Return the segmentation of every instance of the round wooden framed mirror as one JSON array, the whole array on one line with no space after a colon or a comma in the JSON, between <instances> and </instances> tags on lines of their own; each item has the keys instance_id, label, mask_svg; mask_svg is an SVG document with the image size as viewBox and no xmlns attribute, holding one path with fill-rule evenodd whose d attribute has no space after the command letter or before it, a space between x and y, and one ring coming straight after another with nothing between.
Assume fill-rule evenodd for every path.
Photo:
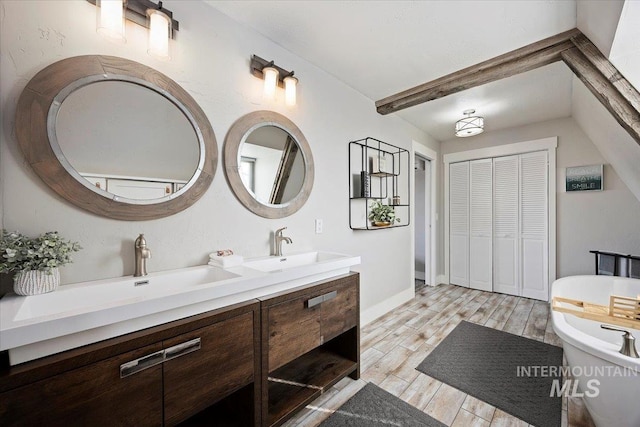
<instances>
[{"instance_id":1,"label":"round wooden framed mirror","mask_svg":"<svg viewBox=\"0 0 640 427\"><path fill-rule=\"evenodd\" d=\"M256 111L242 117L233 124L226 137L224 151L224 162L227 179L232 190L240 202L248 209L258 215L267 218L281 218L291 215L300 209L309 197L314 182L314 164L310 146L301 131L291 120L280 114L270 111Z\"/></svg>"},{"instance_id":2,"label":"round wooden framed mirror","mask_svg":"<svg viewBox=\"0 0 640 427\"><path fill-rule=\"evenodd\" d=\"M205 114L192 97L172 79L151 68L127 59L109 56L88 55L64 59L41 70L27 85L19 99L16 114L16 133L19 144L29 164L45 183L58 194L78 207L102 216L122 220L147 220L165 217L181 211L192 205L204 194L215 174L218 153L214 132Z\"/></svg>"}]
</instances>

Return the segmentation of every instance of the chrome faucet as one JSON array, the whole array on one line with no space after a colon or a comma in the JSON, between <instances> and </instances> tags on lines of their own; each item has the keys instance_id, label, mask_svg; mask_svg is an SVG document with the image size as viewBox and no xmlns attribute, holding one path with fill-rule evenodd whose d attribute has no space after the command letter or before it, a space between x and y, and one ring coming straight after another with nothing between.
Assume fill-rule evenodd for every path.
<instances>
[{"instance_id":1,"label":"chrome faucet","mask_svg":"<svg viewBox=\"0 0 640 427\"><path fill-rule=\"evenodd\" d=\"M140 234L136 240L134 245L135 249L135 268L134 277L146 276L148 274L146 270L146 260L151 258L151 252L149 248L147 248L146 241L143 234Z\"/></svg>"},{"instance_id":2,"label":"chrome faucet","mask_svg":"<svg viewBox=\"0 0 640 427\"><path fill-rule=\"evenodd\" d=\"M284 227L279 229L274 233L274 240L275 256L282 256L282 242L284 241L288 244L292 244L292 240L290 237L286 237L282 235L282 232L288 227Z\"/></svg>"},{"instance_id":3,"label":"chrome faucet","mask_svg":"<svg viewBox=\"0 0 640 427\"><path fill-rule=\"evenodd\" d=\"M633 358L640 358L640 356L636 350L635 345L635 338L628 330L605 324L601 324L601 328L605 329L624 333L622 347L619 352L624 355Z\"/></svg>"}]
</instances>

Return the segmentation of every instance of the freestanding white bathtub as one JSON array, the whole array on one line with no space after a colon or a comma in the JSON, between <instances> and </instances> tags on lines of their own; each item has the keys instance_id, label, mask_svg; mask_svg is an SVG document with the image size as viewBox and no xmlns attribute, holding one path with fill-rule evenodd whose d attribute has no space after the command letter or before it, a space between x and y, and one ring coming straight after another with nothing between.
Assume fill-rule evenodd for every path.
<instances>
[{"instance_id":1,"label":"freestanding white bathtub","mask_svg":"<svg viewBox=\"0 0 640 427\"><path fill-rule=\"evenodd\" d=\"M578 390L584 394L583 399L597 427L640 427L640 360L619 354L622 342L622 333L599 328L602 322L584 319L568 314L552 311L552 319L554 330L563 342L563 347L568 366L574 378L578 380ZM565 297L609 306L609 295L636 297L640 294L640 280L611 276L572 276L556 280L552 286L552 297L556 296ZM640 353L640 329L631 329L619 326L630 331L636 339L636 347Z\"/></svg>"}]
</instances>

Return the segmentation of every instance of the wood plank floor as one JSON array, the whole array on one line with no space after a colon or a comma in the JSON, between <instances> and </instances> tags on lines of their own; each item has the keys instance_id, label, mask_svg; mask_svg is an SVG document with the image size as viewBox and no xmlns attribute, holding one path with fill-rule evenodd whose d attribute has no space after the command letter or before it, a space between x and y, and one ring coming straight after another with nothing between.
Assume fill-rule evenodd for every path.
<instances>
[{"instance_id":1,"label":"wood plank floor","mask_svg":"<svg viewBox=\"0 0 640 427\"><path fill-rule=\"evenodd\" d=\"M284 425L288 427L298 426L311 427L316 426L329 416L368 382L375 384L451 427L528 427L527 423L469 395L420 372L414 369L455 327L460 321L465 320L559 346L561 342L552 330L548 303L524 298L480 291L451 285L440 285L436 287L420 287L415 298L362 328L361 335L361 380L355 381L346 377ZM581 400L563 399L562 427L593 427L593 423Z\"/></svg>"}]
</instances>

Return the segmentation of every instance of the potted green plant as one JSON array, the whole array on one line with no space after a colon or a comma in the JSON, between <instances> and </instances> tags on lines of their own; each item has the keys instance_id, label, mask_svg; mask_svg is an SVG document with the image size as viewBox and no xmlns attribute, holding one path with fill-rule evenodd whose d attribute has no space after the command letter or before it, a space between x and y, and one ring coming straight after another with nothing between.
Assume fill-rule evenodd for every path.
<instances>
[{"instance_id":1,"label":"potted green plant","mask_svg":"<svg viewBox=\"0 0 640 427\"><path fill-rule=\"evenodd\" d=\"M72 262L71 253L78 251L82 247L76 242L72 242L64 239L56 232L47 232L35 238L30 238L18 232L9 232L3 228L0 244L0 273L16 272L14 279L14 291L20 295L34 295L54 291L59 285L60 279L58 267Z\"/></svg>"},{"instance_id":2,"label":"potted green plant","mask_svg":"<svg viewBox=\"0 0 640 427\"><path fill-rule=\"evenodd\" d=\"M395 212L393 206L386 205L379 201L373 201L370 207L370 212L368 216L374 226L382 227L391 225L395 222L400 222L400 219L396 217Z\"/></svg>"}]
</instances>

